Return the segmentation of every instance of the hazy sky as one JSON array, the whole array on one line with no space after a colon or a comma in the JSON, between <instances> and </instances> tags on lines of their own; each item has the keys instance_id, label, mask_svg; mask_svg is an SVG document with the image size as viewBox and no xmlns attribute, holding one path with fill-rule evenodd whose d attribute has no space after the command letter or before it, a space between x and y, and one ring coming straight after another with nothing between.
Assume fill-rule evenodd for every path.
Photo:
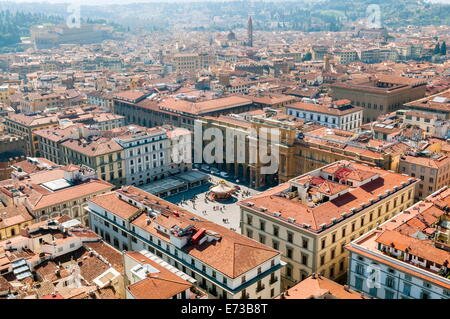
<instances>
[{"instance_id":1,"label":"hazy sky","mask_svg":"<svg viewBox=\"0 0 450 319\"><path fill-rule=\"evenodd\" d=\"M88 5L100 5L104 4L127 3L131 3L154 2L189 2L212 1L217 1L221 2L226 1L232 1L230 0L0 0L0 2L24 2L28 3L37 2L62 3L74 3ZM428 0L428 2L435 2L446 3L450 4L450 0ZM267 2L274 1L296 1L294 0L262 0ZM322 1L320 0L308 0L311 1ZM256 0L255 2L262 1L260 0Z\"/></svg>"},{"instance_id":2,"label":"hazy sky","mask_svg":"<svg viewBox=\"0 0 450 319\"><path fill-rule=\"evenodd\" d=\"M39 3L43 2L54 3L69 3L87 5L96 5L115 4L138 3L164 2L196 2L213 1L217 2L234 1L232 0L0 0L0 4L2 2L32 3L34 2ZM261 1L266 1L268 2L273 1L277 2L278 1L298 1L296 0L255 0L256 2ZM308 1L324 1L322 0L305 0ZM253 1L249 0L247 1Z\"/></svg>"},{"instance_id":3,"label":"hazy sky","mask_svg":"<svg viewBox=\"0 0 450 319\"><path fill-rule=\"evenodd\" d=\"M90 5L115 4L118 3L126 4L125 3L160 2L191 2L214 1L219 2L228 1L232 0L0 0L0 2L7 2L9 1L21 3L20 2L28 3L37 2L60 3L74 3ZM286 0L289 1L296 1L294 0ZM280 0L274 0L277 1L282 1ZM309 1L315 1L311 0Z\"/></svg>"}]
</instances>

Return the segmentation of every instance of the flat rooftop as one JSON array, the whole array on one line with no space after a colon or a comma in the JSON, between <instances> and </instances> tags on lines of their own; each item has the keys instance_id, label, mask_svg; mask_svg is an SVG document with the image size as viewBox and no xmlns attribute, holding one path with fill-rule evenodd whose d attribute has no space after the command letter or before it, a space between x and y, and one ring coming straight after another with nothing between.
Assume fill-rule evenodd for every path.
<instances>
[{"instance_id":1,"label":"flat rooftop","mask_svg":"<svg viewBox=\"0 0 450 319\"><path fill-rule=\"evenodd\" d=\"M176 189L185 185L186 185L186 182L174 178L168 177L164 178L164 179L152 182L152 183L147 185L141 186L139 188L151 194L157 194L175 189Z\"/></svg>"}]
</instances>

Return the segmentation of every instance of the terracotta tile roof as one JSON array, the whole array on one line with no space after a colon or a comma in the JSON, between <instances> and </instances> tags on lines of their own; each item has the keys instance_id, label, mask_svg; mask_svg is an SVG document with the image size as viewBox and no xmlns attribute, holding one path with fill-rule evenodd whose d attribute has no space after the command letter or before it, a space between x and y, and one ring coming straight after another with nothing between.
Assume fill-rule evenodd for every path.
<instances>
[{"instance_id":1,"label":"terracotta tile roof","mask_svg":"<svg viewBox=\"0 0 450 319\"><path fill-rule=\"evenodd\" d=\"M2 276L0 276L0 292L7 291L12 288L11 284Z\"/></svg>"},{"instance_id":2,"label":"terracotta tile roof","mask_svg":"<svg viewBox=\"0 0 450 319\"><path fill-rule=\"evenodd\" d=\"M100 180L91 180L87 182L77 185L63 189L59 191L46 193L44 194L36 192L37 197L32 197L27 200L33 210L37 210L55 205L64 202L88 196L89 195L102 192L109 191L112 189L112 185L104 181Z\"/></svg>"},{"instance_id":3,"label":"terracotta tile roof","mask_svg":"<svg viewBox=\"0 0 450 319\"><path fill-rule=\"evenodd\" d=\"M335 116L341 116L346 115L357 112L364 110L362 107L353 106L349 107L345 107L339 106L337 109L328 104L315 104L299 102L290 104L285 107L299 110L312 112L325 114ZM332 103L341 103L340 101L336 101Z\"/></svg>"},{"instance_id":4,"label":"terracotta tile roof","mask_svg":"<svg viewBox=\"0 0 450 319\"><path fill-rule=\"evenodd\" d=\"M381 74L377 74L376 77L380 82L401 85L414 85L418 83L422 83L424 79L408 78L409 77L396 76Z\"/></svg>"},{"instance_id":5,"label":"terracotta tile roof","mask_svg":"<svg viewBox=\"0 0 450 319\"><path fill-rule=\"evenodd\" d=\"M289 95L279 94L275 94L271 93L273 94L267 94L260 96L259 95L253 96L246 96L246 97L251 99L253 102L261 104L269 105L273 105L281 103L294 101L298 99L294 97Z\"/></svg>"},{"instance_id":6,"label":"terracotta tile roof","mask_svg":"<svg viewBox=\"0 0 450 319\"><path fill-rule=\"evenodd\" d=\"M439 111L450 112L450 103L448 102L450 99L450 89L449 89L444 92L443 92L433 95L414 101L405 104L405 107L410 107L416 109L422 109L435 111ZM447 102L443 102L437 101L435 99L436 97L440 97L444 99L447 99Z\"/></svg>"},{"instance_id":7,"label":"terracotta tile roof","mask_svg":"<svg viewBox=\"0 0 450 319\"><path fill-rule=\"evenodd\" d=\"M133 102L143 98L149 94L146 92L137 91L133 90L127 90L129 91L125 91L117 93L114 94L114 98L132 101Z\"/></svg>"},{"instance_id":8,"label":"terracotta tile roof","mask_svg":"<svg viewBox=\"0 0 450 319\"><path fill-rule=\"evenodd\" d=\"M353 167L351 169L343 167L342 165L332 165L324 168L322 171L331 174L335 174L338 176L342 176L342 177L350 180L363 181L375 176L376 175L380 173L375 171L364 169L367 167L363 166L363 168Z\"/></svg>"},{"instance_id":9,"label":"terracotta tile roof","mask_svg":"<svg viewBox=\"0 0 450 319\"><path fill-rule=\"evenodd\" d=\"M347 244L346 249L350 251L358 254L371 260L385 264L392 268L419 278L445 288L450 290L450 285L437 280L432 277L424 275L423 274L392 262L369 253L355 248L348 245Z\"/></svg>"},{"instance_id":10,"label":"terracotta tile roof","mask_svg":"<svg viewBox=\"0 0 450 319\"><path fill-rule=\"evenodd\" d=\"M35 267L34 271L44 280L49 280L47 281L53 282L62 278L68 277L70 275L68 271L64 268L62 267L60 271L60 275L56 275L56 271L59 264L55 261L47 260L49 261L44 261L44 262Z\"/></svg>"},{"instance_id":11,"label":"terracotta tile roof","mask_svg":"<svg viewBox=\"0 0 450 319\"><path fill-rule=\"evenodd\" d=\"M450 285L444 278L440 281L429 275L414 270L414 267L419 267L423 270L436 274L433 269L424 267L411 262L398 259L398 263L390 261L391 257L381 250L378 244L393 248L434 263L441 265L450 262L450 252L446 250L447 244L433 240L433 235L436 231L442 216L445 214L445 210L450 202L450 188L445 187L434 194L429 196L423 201L417 203L366 234L357 240L346 246L348 250L388 265L393 268L397 269L450 290ZM399 262L405 265L398 265Z\"/></svg>"},{"instance_id":12,"label":"terracotta tile roof","mask_svg":"<svg viewBox=\"0 0 450 319\"><path fill-rule=\"evenodd\" d=\"M70 139L62 143L61 145L84 155L92 157L93 156L97 156L120 151L124 149L115 141L108 138L102 137L98 137L85 142L75 139Z\"/></svg>"},{"instance_id":13,"label":"terracotta tile roof","mask_svg":"<svg viewBox=\"0 0 450 319\"><path fill-rule=\"evenodd\" d=\"M320 299L324 298L349 299L366 299L363 295L322 276L315 275L309 277L287 290L287 293L284 294L284 298L281 298L279 295L276 299Z\"/></svg>"},{"instance_id":14,"label":"terracotta tile roof","mask_svg":"<svg viewBox=\"0 0 450 319\"><path fill-rule=\"evenodd\" d=\"M0 201L0 229L23 223L28 221L32 221L34 218L28 211L23 204L19 204L16 206L10 205L5 207Z\"/></svg>"},{"instance_id":15,"label":"terracotta tile roof","mask_svg":"<svg viewBox=\"0 0 450 319\"><path fill-rule=\"evenodd\" d=\"M54 259L52 263L56 265L61 262L61 264L73 263L77 263L80 269L80 273L83 278L89 283L90 283L97 277L110 268L111 267L94 255L90 255L86 247L84 246L72 252L58 257Z\"/></svg>"},{"instance_id":16,"label":"terracotta tile roof","mask_svg":"<svg viewBox=\"0 0 450 319\"><path fill-rule=\"evenodd\" d=\"M59 293L62 297L64 299L88 299L89 293L91 291L95 291L95 286L84 286L82 287L75 288L69 287L63 287L59 288Z\"/></svg>"},{"instance_id":17,"label":"terracotta tile roof","mask_svg":"<svg viewBox=\"0 0 450 319\"><path fill-rule=\"evenodd\" d=\"M442 154L443 155L436 158L423 157L417 156L412 156L406 155L401 159L408 163L413 164L414 164L426 167L438 169L444 166L446 166L450 164L450 157L446 155Z\"/></svg>"},{"instance_id":18,"label":"terracotta tile roof","mask_svg":"<svg viewBox=\"0 0 450 319\"><path fill-rule=\"evenodd\" d=\"M416 238L404 235L396 231L386 230L376 239L376 242L384 245L393 247L398 250L406 252L413 255L435 263L439 265L450 262L450 252L434 247L431 243L428 243L424 240L416 239Z\"/></svg>"},{"instance_id":19,"label":"terracotta tile roof","mask_svg":"<svg viewBox=\"0 0 450 319\"><path fill-rule=\"evenodd\" d=\"M36 164L34 164L27 160L25 160L23 161L14 163L14 166L17 167L21 168L23 171L29 174L37 172L41 170ZM58 165L44 158L37 158L40 163L44 163L49 165L52 166L56 166Z\"/></svg>"},{"instance_id":20,"label":"terracotta tile roof","mask_svg":"<svg viewBox=\"0 0 450 319\"><path fill-rule=\"evenodd\" d=\"M393 190L394 186L402 186L401 182L408 182L409 177L377 168L365 166L357 163L352 163L353 166L363 171L368 172L367 176L373 176L374 173L381 176L359 187L351 187L348 192L324 203L311 207L300 201L291 200L279 194L283 191L288 191L292 185L289 183L284 183L271 190L262 193L245 200L239 202L238 204L246 209L255 210L262 214L266 214L274 218L273 213L276 212L280 213L282 218L291 218L295 219L295 223L299 228L304 223L309 224L311 230L318 231L322 229L320 225L324 224L328 225L333 224L332 219L342 219L341 214L345 213L350 214L350 209L355 208L360 208L362 204L369 204L369 199L375 199L382 194L384 195L386 190ZM259 212L261 207L267 208L267 212ZM338 164L332 164L327 167L333 166ZM248 206L249 202L252 206Z\"/></svg>"},{"instance_id":21,"label":"terracotta tile roof","mask_svg":"<svg viewBox=\"0 0 450 319\"><path fill-rule=\"evenodd\" d=\"M84 245L85 247L90 248L96 252L108 261L112 266L116 270L123 275L124 271L123 260L122 256L120 252L103 241L97 242L85 242Z\"/></svg>"},{"instance_id":22,"label":"terracotta tile roof","mask_svg":"<svg viewBox=\"0 0 450 319\"><path fill-rule=\"evenodd\" d=\"M217 233L222 239L210 243L206 242L199 246L193 244L189 244L182 248L187 254L196 258L220 272L221 272L232 278L236 278L240 275L277 256L279 252L260 243L212 222L190 212L180 207L134 187L129 186L126 192L119 190L117 192L126 196L133 196L133 199L138 201L146 199L147 203L156 203L166 211L168 218L160 215L154 220L157 223L167 223L168 225L181 222L185 224L191 224L197 229L203 228L212 233ZM144 213L132 221L133 225L142 229L154 236L168 242L170 241L167 235L159 231L154 227L154 223L147 224L148 216ZM113 208L118 206L125 202L120 199L117 197L109 197L109 201L102 201L107 204L109 208ZM131 207L126 206L126 209L130 209L131 214ZM107 207L101 204L100 207ZM190 219L195 217L195 221Z\"/></svg>"},{"instance_id":23,"label":"terracotta tile roof","mask_svg":"<svg viewBox=\"0 0 450 319\"><path fill-rule=\"evenodd\" d=\"M124 126L112 129L110 132L112 132L114 136L115 137L121 141L125 141L133 139L138 136L151 136L161 134L165 132L165 130L161 127L155 127L149 128L137 125L127 125L129 126Z\"/></svg>"},{"instance_id":24,"label":"terracotta tile roof","mask_svg":"<svg viewBox=\"0 0 450 319\"><path fill-rule=\"evenodd\" d=\"M117 290L115 290L113 286L108 286L110 287L104 287L100 289L95 292L97 298L95 299L122 299L121 296Z\"/></svg>"},{"instance_id":25,"label":"terracotta tile roof","mask_svg":"<svg viewBox=\"0 0 450 319\"><path fill-rule=\"evenodd\" d=\"M81 124L75 124L65 127L53 127L34 131L34 134L48 140L55 142L59 142L71 137L72 136L76 136L76 133L85 125Z\"/></svg>"},{"instance_id":26,"label":"terracotta tile roof","mask_svg":"<svg viewBox=\"0 0 450 319\"><path fill-rule=\"evenodd\" d=\"M238 96L230 96L227 97L194 103L183 100L178 100L171 98L166 99L162 101L158 104L160 108L197 115L199 115L211 112L224 110L235 107L243 105L249 105L253 102L250 99Z\"/></svg>"},{"instance_id":27,"label":"terracotta tile roof","mask_svg":"<svg viewBox=\"0 0 450 319\"><path fill-rule=\"evenodd\" d=\"M43 125L52 124L52 123L56 125L58 122L58 117L56 116L50 116L36 115L32 116L30 115L26 115L23 113L18 113L16 114L11 114L7 116L8 119L14 122L18 123L27 127L41 126Z\"/></svg>"},{"instance_id":28,"label":"terracotta tile roof","mask_svg":"<svg viewBox=\"0 0 450 319\"><path fill-rule=\"evenodd\" d=\"M64 171L60 169L54 169L50 170L43 170L38 172L34 174L30 174L30 181L32 184L36 184L36 185L48 182L54 180L64 178Z\"/></svg>"},{"instance_id":29,"label":"terracotta tile roof","mask_svg":"<svg viewBox=\"0 0 450 319\"><path fill-rule=\"evenodd\" d=\"M55 291L55 287L52 281L48 280L42 280L44 281L38 283L36 286L35 290L37 294L38 298L46 299L50 299Z\"/></svg>"},{"instance_id":30,"label":"terracotta tile roof","mask_svg":"<svg viewBox=\"0 0 450 319\"><path fill-rule=\"evenodd\" d=\"M136 299L168 299L188 289L193 286L191 283L183 279L162 266L151 260L139 252L126 252L124 253L137 261L142 265L148 264L156 268L159 272L152 275L129 286L128 289Z\"/></svg>"},{"instance_id":31,"label":"terracotta tile roof","mask_svg":"<svg viewBox=\"0 0 450 319\"><path fill-rule=\"evenodd\" d=\"M253 240L213 223L209 221L203 220L204 221L192 223L199 229L202 228L218 233L223 237L219 241L212 243L205 243L201 245L187 245L183 247L183 251L222 273L232 278L235 278L278 255L278 252ZM147 216L143 214L133 221L133 225L141 228L153 235L165 241L171 240L166 235L156 230L153 226L146 223ZM187 215L183 210L184 218L193 217L199 217L192 214ZM162 219L166 217L158 217Z\"/></svg>"},{"instance_id":32,"label":"terracotta tile roof","mask_svg":"<svg viewBox=\"0 0 450 319\"><path fill-rule=\"evenodd\" d=\"M214 122L225 123L229 124L245 129L251 128L252 124L251 123L247 121L242 119L238 119L228 116L222 116L216 117L204 116L201 118ZM260 110L263 112L260 114L264 114L264 111Z\"/></svg>"},{"instance_id":33,"label":"terracotta tile roof","mask_svg":"<svg viewBox=\"0 0 450 319\"><path fill-rule=\"evenodd\" d=\"M65 299L61 294L57 293L56 294L52 294L44 296L38 299Z\"/></svg>"},{"instance_id":34,"label":"terracotta tile roof","mask_svg":"<svg viewBox=\"0 0 450 319\"><path fill-rule=\"evenodd\" d=\"M129 286L128 289L133 296L137 299L169 299L185 290L190 288L191 284L187 282L186 283L176 282L171 281L163 278L152 277L150 278L146 278Z\"/></svg>"},{"instance_id":35,"label":"terracotta tile roof","mask_svg":"<svg viewBox=\"0 0 450 319\"><path fill-rule=\"evenodd\" d=\"M139 210L138 208L122 200L119 200L115 192L112 192L107 194L96 196L90 199L90 201L97 205L114 214L124 219L128 220L132 216L136 214Z\"/></svg>"},{"instance_id":36,"label":"terracotta tile roof","mask_svg":"<svg viewBox=\"0 0 450 319\"><path fill-rule=\"evenodd\" d=\"M61 169L67 172L73 172L78 171L80 170L80 166L74 164L70 164L66 166L62 166Z\"/></svg>"},{"instance_id":37,"label":"terracotta tile roof","mask_svg":"<svg viewBox=\"0 0 450 319\"><path fill-rule=\"evenodd\" d=\"M96 256L92 256L81 260L80 271L81 276L90 283L92 283L95 278L99 276L103 273L110 268L109 266L97 257Z\"/></svg>"},{"instance_id":38,"label":"terracotta tile roof","mask_svg":"<svg viewBox=\"0 0 450 319\"><path fill-rule=\"evenodd\" d=\"M416 79L398 76L379 74L370 79L366 77L366 78L344 82L335 83L331 85L331 89L338 88L344 88L367 92L377 93L384 94L395 94L395 93L410 89L412 86L423 85L427 82L423 79ZM393 87L378 87L377 84L378 81L386 83L393 84Z\"/></svg>"}]
</instances>

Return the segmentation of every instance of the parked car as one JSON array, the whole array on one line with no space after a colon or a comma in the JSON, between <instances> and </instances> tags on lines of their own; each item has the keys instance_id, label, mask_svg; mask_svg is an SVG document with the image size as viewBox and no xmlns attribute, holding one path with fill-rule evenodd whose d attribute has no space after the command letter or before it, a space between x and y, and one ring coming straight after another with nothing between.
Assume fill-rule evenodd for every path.
<instances>
[{"instance_id":1,"label":"parked car","mask_svg":"<svg viewBox=\"0 0 450 319\"><path fill-rule=\"evenodd\" d=\"M210 167L208 165L204 164L202 165L201 166L201 170L208 172L210 171Z\"/></svg>"},{"instance_id":2,"label":"parked car","mask_svg":"<svg viewBox=\"0 0 450 319\"><path fill-rule=\"evenodd\" d=\"M220 171L216 168L211 168L211 173L214 174L218 174L219 172Z\"/></svg>"}]
</instances>

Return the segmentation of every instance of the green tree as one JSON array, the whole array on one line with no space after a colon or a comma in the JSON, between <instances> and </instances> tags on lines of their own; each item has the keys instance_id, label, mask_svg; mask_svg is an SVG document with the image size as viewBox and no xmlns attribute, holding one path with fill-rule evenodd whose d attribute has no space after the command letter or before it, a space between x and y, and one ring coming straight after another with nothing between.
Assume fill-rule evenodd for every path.
<instances>
[{"instance_id":1,"label":"green tree","mask_svg":"<svg viewBox=\"0 0 450 319\"><path fill-rule=\"evenodd\" d=\"M440 54L442 55L446 55L447 53L446 42L444 41L441 46L440 50Z\"/></svg>"},{"instance_id":2,"label":"green tree","mask_svg":"<svg viewBox=\"0 0 450 319\"><path fill-rule=\"evenodd\" d=\"M312 55L311 52L307 52L304 56L302 60L305 61L310 61L312 59Z\"/></svg>"},{"instance_id":3,"label":"green tree","mask_svg":"<svg viewBox=\"0 0 450 319\"><path fill-rule=\"evenodd\" d=\"M436 55L440 54L441 51L439 42L438 41L436 45L433 53Z\"/></svg>"}]
</instances>

